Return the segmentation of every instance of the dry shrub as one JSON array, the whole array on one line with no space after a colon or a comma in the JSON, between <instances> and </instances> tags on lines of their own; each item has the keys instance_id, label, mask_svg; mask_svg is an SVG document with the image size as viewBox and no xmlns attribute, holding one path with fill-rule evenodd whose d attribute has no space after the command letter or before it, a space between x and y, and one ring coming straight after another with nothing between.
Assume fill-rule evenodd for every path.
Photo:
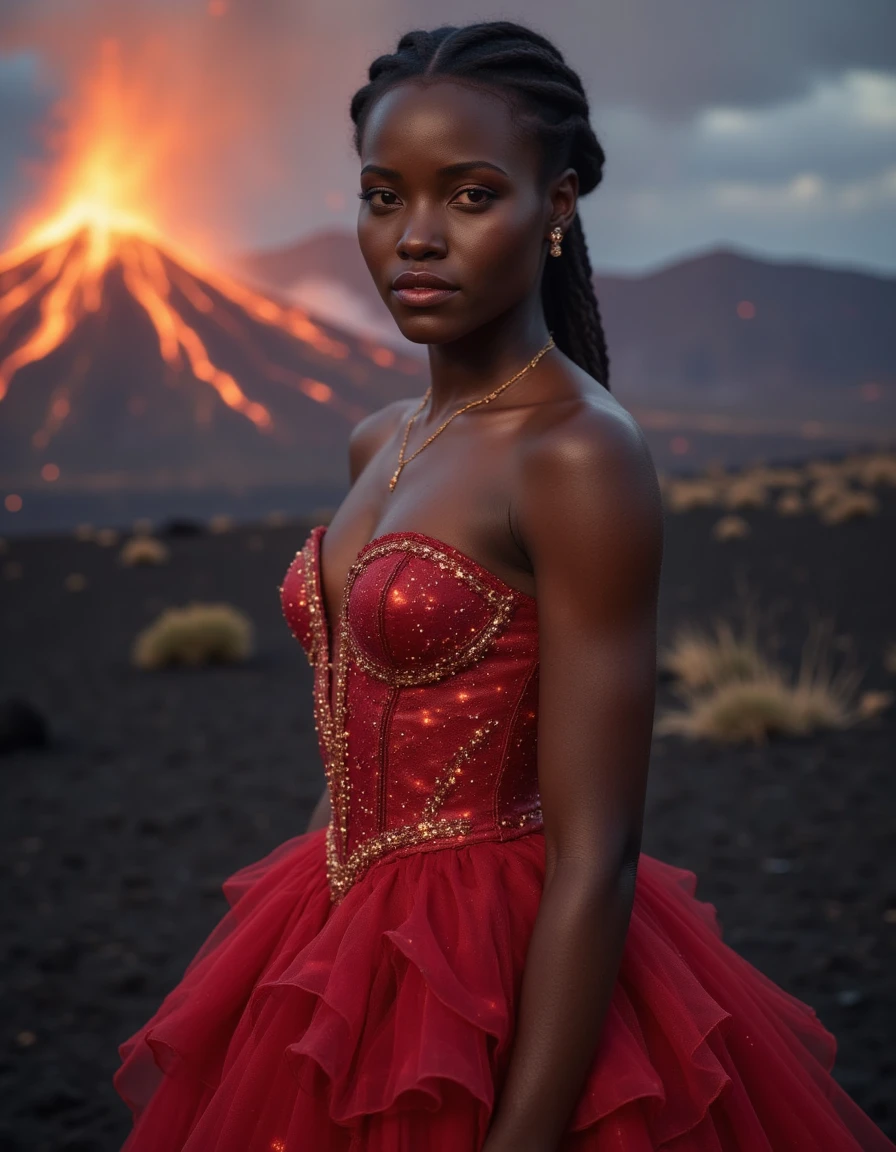
<instances>
[{"instance_id":1,"label":"dry shrub","mask_svg":"<svg viewBox=\"0 0 896 1152\"><path fill-rule=\"evenodd\" d=\"M79 592L84 590L87 584L86 577L81 573L73 572L68 575L64 581L64 585L67 591L74 592Z\"/></svg>"},{"instance_id":2,"label":"dry shrub","mask_svg":"<svg viewBox=\"0 0 896 1152\"><path fill-rule=\"evenodd\" d=\"M849 490L841 479L824 479L818 481L811 486L808 495L808 502L812 508L819 512L827 505L839 501Z\"/></svg>"},{"instance_id":3,"label":"dry shrub","mask_svg":"<svg viewBox=\"0 0 896 1152\"><path fill-rule=\"evenodd\" d=\"M165 564L170 558L170 552L163 542L151 536L145 535L136 535L128 540L123 547L119 555L119 562L125 566L148 566Z\"/></svg>"},{"instance_id":4,"label":"dry shrub","mask_svg":"<svg viewBox=\"0 0 896 1152\"><path fill-rule=\"evenodd\" d=\"M716 506L720 501L720 485L709 479L695 478L697 479L681 479L673 480L669 483L667 493L667 503L671 512L686 512L695 508Z\"/></svg>"},{"instance_id":5,"label":"dry shrub","mask_svg":"<svg viewBox=\"0 0 896 1152\"><path fill-rule=\"evenodd\" d=\"M184 607L168 608L148 627L137 636L132 649L132 661L138 668L151 669L181 665L194 666L239 663L252 654L254 642L254 627L246 614L227 603L205 603L193 602Z\"/></svg>"},{"instance_id":6,"label":"dry shrub","mask_svg":"<svg viewBox=\"0 0 896 1152\"><path fill-rule=\"evenodd\" d=\"M726 515L719 519L713 527L713 534L716 539L722 541L743 538L750 534L750 526L742 517L735 515Z\"/></svg>"},{"instance_id":7,"label":"dry shrub","mask_svg":"<svg viewBox=\"0 0 896 1152\"><path fill-rule=\"evenodd\" d=\"M234 525L233 518L226 514L218 514L211 517L208 526L211 533L216 534L222 534L231 531Z\"/></svg>"},{"instance_id":8,"label":"dry shrub","mask_svg":"<svg viewBox=\"0 0 896 1152\"><path fill-rule=\"evenodd\" d=\"M871 454L863 458L857 466L855 474L857 480L866 487L871 487L882 485L896 486L896 453L881 453Z\"/></svg>"},{"instance_id":9,"label":"dry shrub","mask_svg":"<svg viewBox=\"0 0 896 1152\"><path fill-rule=\"evenodd\" d=\"M879 511L880 505L876 496L872 492L844 491L840 496L824 505L820 511L821 519L828 524L840 524L856 518L875 516Z\"/></svg>"},{"instance_id":10,"label":"dry shrub","mask_svg":"<svg viewBox=\"0 0 896 1152\"><path fill-rule=\"evenodd\" d=\"M289 522L289 518L286 512L279 510L274 510L264 515L262 522L266 527L273 528L283 527Z\"/></svg>"},{"instance_id":11,"label":"dry shrub","mask_svg":"<svg viewBox=\"0 0 896 1152\"><path fill-rule=\"evenodd\" d=\"M793 490L787 490L781 493L774 507L780 516L792 516L801 515L805 510L805 505L802 497L799 491Z\"/></svg>"},{"instance_id":12,"label":"dry shrub","mask_svg":"<svg viewBox=\"0 0 896 1152\"><path fill-rule=\"evenodd\" d=\"M881 714L892 705L894 698L894 693L886 690L868 690L860 696L857 706L862 718L872 718Z\"/></svg>"},{"instance_id":13,"label":"dry shrub","mask_svg":"<svg viewBox=\"0 0 896 1152\"><path fill-rule=\"evenodd\" d=\"M76 539L83 542L94 540L95 530L92 524L86 523L82 523L77 526L74 531L74 535Z\"/></svg>"},{"instance_id":14,"label":"dry shrub","mask_svg":"<svg viewBox=\"0 0 896 1152\"><path fill-rule=\"evenodd\" d=\"M761 745L771 736L802 736L819 730L850 727L886 706L885 702L856 697L863 671L845 665L834 673L830 657L832 633L829 622L813 625L804 648L798 674L793 678L758 652L754 673L748 676L723 676L697 687L685 685L681 693L686 701L682 710L667 711L657 719L655 729L658 734L679 734L692 739L707 739L729 743L749 741ZM704 658L709 666L712 658L707 654Z\"/></svg>"},{"instance_id":15,"label":"dry shrub","mask_svg":"<svg viewBox=\"0 0 896 1152\"><path fill-rule=\"evenodd\" d=\"M153 523L151 518L137 518L132 525L132 531L135 536L148 536L152 534L153 528Z\"/></svg>"},{"instance_id":16,"label":"dry shrub","mask_svg":"<svg viewBox=\"0 0 896 1152\"><path fill-rule=\"evenodd\" d=\"M105 528L97 531L94 536L96 543L102 547L112 547L119 541L119 534L115 529L109 528Z\"/></svg>"},{"instance_id":17,"label":"dry shrub","mask_svg":"<svg viewBox=\"0 0 896 1152\"><path fill-rule=\"evenodd\" d=\"M699 691L728 682L754 679L772 665L760 650L757 639L755 622L748 617L743 636L737 637L729 622L717 618L714 625L714 635L693 625L685 624L678 629L670 646L659 652L659 664L676 678L686 694Z\"/></svg>"},{"instance_id":18,"label":"dry shrub","mask_svg":"<svg viewBox=\"0 0 896 1152\"><path fill-rule=\"evenodd\" d=\"M764 507L769 499L767 489L761 478L753 475L746 474L731 482L724 494L724 503L729 509L760 508Z\"/></svg>"}]
</instances>

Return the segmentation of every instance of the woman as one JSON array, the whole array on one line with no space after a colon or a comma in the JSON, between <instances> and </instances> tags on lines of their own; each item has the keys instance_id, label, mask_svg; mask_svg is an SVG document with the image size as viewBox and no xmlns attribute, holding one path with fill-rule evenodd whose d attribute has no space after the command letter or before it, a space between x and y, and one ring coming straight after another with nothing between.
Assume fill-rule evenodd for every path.
<instances>
[{"instance_id":1,"label":"woman","mask_svg":"<svg viewBox=\"0 0 896 1152\"><path fill-rule=\"evenodd\" d=\"M830 1077L835 1042L808 1007L779 989L722 943L712 907L693 898L694 876L641 854L640 841L655 695L656 603L662 551L662 510L654 468L639 428L609 393L607 356L576 199L599 184L605 156L591 129L581 81L547 40L516 24L500 22L406 34L394 54L378 58L351 106L361 164L359 241L372 276L404 336L429 348L432 383L422 399L396 403L362 421L350 440L352 488L329 527L316 526L290 566L281 590L284 613L315 669L314 710L328 785L307 831L226 881L231 908L154 1016L122 1049L116 1087L136 1114L128 1151L483 1150L487 1152L886 1149L894 1147Z\"/></svg>"}]
</instances>

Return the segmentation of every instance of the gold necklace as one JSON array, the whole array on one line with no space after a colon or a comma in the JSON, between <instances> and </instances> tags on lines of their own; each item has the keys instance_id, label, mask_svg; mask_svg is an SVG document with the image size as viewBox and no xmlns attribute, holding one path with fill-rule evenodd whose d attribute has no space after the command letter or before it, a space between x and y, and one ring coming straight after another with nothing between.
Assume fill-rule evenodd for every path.
<instances>
[{"instance_id":1,"label":"gold necklace","mask_svg":"<svg viewBox=\"0 0 896 1152\"><path fill-rule=\"evenodd\" d=\"M489 402L495 398L505 389L537 365L539 361L555 344L552 335L543 348L517 373L487 396L464 405L454 413L431 435L423 443L410 457L404 459L404 452L412 425L432 394L432 384L427 390L420 404L408 422L399 452L399 465L389 483L389 491L393 492L403 467L412 460L440 434L454 418L471 408Z\"/></svg>"}]
</instances>

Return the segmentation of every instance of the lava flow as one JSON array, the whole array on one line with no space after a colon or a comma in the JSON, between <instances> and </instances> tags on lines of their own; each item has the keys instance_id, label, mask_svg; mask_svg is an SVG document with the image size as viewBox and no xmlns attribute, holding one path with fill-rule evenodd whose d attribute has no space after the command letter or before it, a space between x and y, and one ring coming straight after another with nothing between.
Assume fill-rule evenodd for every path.
<instances>
[{"instance_id":1,"label":"lava flow","mask_svg":"<svg viewBox=\"0 0 896 1152\"><path fill-rule=\"evenodd\" d=\"M95 79L87 83L77 102L51 192L53 203L0 260L0 401L7 397L14 378L28 366L45 359L65 344L80 325L101 313L114 276L150 321L161 355L175 379L197 380L208 386L224 404L264 433L274 428L271 406L251 397L233 373L223 366L221 350L229 339L242 345L229 359L251 364L251 376L286 386L352 423L368 410L324 382L291 367L290 353L274 358L250 334L259 324L301 343L301 360L320 366L360 358L379 368L391 367L397 357L389 350L346 341L329 334L303 311L252 290L166 239L167 228L154 217L153 207L164 203L164 164L171 150L171 127L147 132L145 109L135 107L137 95L123 83L117 46L107 41ZM41 429L32 436L33 447L42 449L65 421L71 398L57 388ZM82 379L89 368L81 356L77 375Z\"/></svg>"}]
</instances>

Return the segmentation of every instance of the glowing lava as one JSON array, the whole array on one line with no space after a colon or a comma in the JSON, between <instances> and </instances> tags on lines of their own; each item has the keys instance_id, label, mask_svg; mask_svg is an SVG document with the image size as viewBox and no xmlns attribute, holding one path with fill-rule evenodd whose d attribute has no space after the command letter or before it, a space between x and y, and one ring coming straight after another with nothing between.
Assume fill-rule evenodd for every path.
<instances>
[{"instance_id":1,"label":"glowing lava","mask_svg":"<svg viewBox=\"0 0 896 1152\"><path fill-rule=\"evenodd\" d=\"M203 339L185 316L180 299L231 335L240 335L238 319L211 297L209 289L257 321L288 333L323 357L342 360L351 355L348 345L330 336L299 309L277 303L209 267L166 240L151 207L163 199L153 191L164 187L164 161L171 154L174 127L149 123L137 93L123 84L116 43L103 44L101 65L80 96L54 183L53 202L42 221L29 227L20 243L0 258L0 337L32 316L31 326L0 362L0 402L6 396L13 379L22 368L44 358L61 346L82 321L102 308L107 277L112 270L120 272L129 292L152 323L164 361L209 385L225 404L262 430L271 431L272 415L266 406L251 399L237 380L214 362ZM355 405L344 404L329 386L265 361L259 368L318 402L327 404L351 421L363 415ZM68 413L68 398L61 384L45 423L45 432L58 427ZM367 355L378 366L387 350L369 349Z\"/></svg>"}]
</instances>

